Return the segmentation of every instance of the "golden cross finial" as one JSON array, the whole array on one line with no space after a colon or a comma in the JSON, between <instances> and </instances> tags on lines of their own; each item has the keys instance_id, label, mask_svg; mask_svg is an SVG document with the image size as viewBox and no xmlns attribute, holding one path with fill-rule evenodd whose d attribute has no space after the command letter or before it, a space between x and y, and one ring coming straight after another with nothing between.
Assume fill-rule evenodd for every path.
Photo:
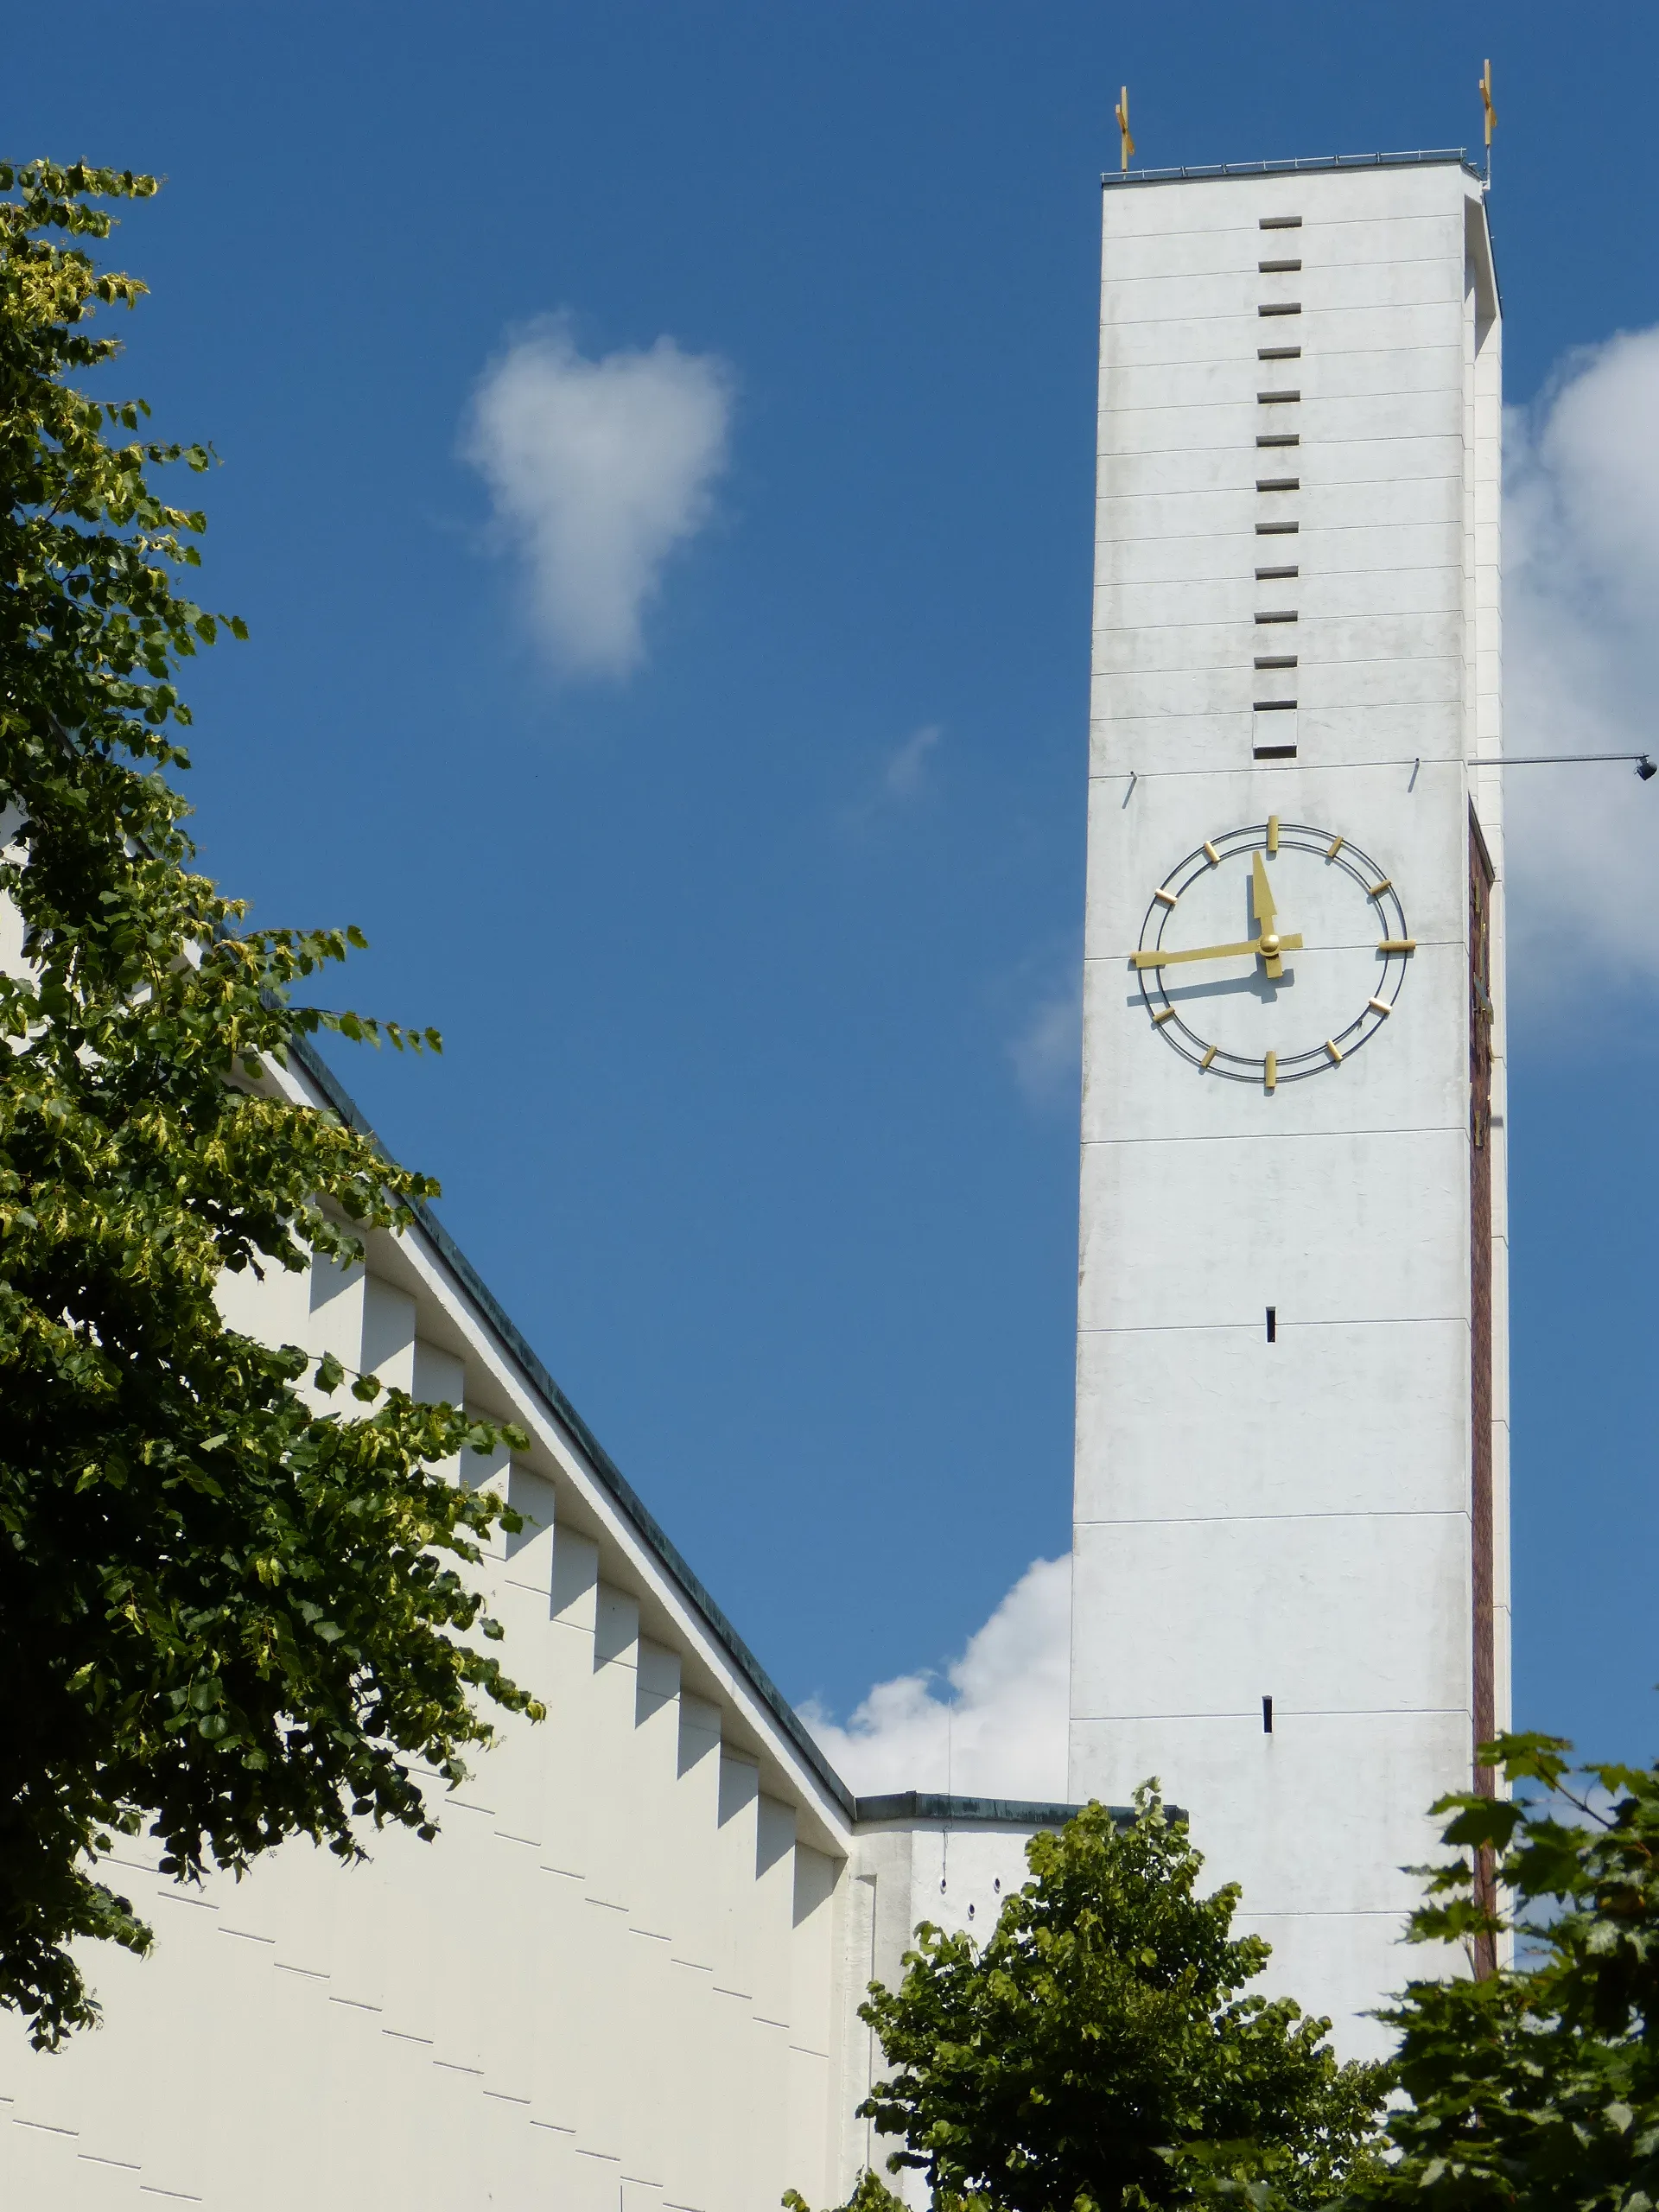
<instances>
[{"instance_id":1,"label":"golden cross finial","mask_svg":"<svg viewBox=\"0 0 1659 2212\"><path fill-rule=\"evenodd\" d=\"M1497 118L1492 96L1492 73L1491 59L1484 60L1484 72L1478 86L1481 95L1484 121L1484 143L1489 154Z\"/></svg>"},{"instance_id":2,"label":"golden cross finial","mask_svg":"<svg viewBox=\"0 0 1659 2212\"><path fill-rule=\"evenodd\" d=\"M1121 88L1120 99L1114 111L1121 134L1122 149L1121 168L1127 173L1130 159L1135 150L1135 145L1129 129L1129 107L1128 89L1126 85Z\"/></svg>"}]
</instances>

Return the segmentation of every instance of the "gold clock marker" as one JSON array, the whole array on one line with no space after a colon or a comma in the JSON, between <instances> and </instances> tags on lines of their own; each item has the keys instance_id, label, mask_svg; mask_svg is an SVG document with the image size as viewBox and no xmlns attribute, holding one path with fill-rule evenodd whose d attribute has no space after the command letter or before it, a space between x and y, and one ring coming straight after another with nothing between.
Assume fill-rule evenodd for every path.
<instances>
[{"instance_id":1,"label":"gold clock marker","mask_svg":"<svg viewBox=\"0 0 1659 2212\"><path fill-rule=\"evenodd\" d=\"M1277 1053L1270 1050L1265 1054L1264 1071L1264 1088L1270 1092L1275 1090L1277 1080Z\"/></svg>"},{"instance_id":2,"label":"gold clock marker","mask_svg":"<svg viewBox=\"0 0 1659 2212\"><path fill-rule=\"evenodd\" d=\"M1171 892L1161 886L1154 892L1154 899L1173 909L1178 902L1179 894Z\"/></svg>"},{"instance_id":3,"label":"gold clock marker","mask_svg":"<svg viewBox=\"0 0 1659 2212\"><path fill-rule=\"evenodd\" d=\"M1410 954L1416 949L1416 941L1409 938L1385 938L1378 942L1377 950L1385 954Z\"/></svg>"},{"instance_id":4,"label":"gold clock marker","mask_svg":"<svg viewBox=\"0 0 1659 2212\"><path fill-rule=\"evenodd\" d=\"M1280 829L1280 818L1276 814L1269 815L1267 825L1267 851L1271 857L1276 855L1279 849Z\"/></svg>"}]
</instances>

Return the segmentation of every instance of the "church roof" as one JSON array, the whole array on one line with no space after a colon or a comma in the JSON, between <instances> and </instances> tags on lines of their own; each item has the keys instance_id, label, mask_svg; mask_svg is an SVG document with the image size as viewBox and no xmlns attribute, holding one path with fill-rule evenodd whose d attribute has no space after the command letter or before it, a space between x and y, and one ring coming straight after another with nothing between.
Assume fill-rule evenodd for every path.
<instances>
[{"instance_id":1,"label":"church roof","mask_svg":"<svg viewBox=\"0 0 1659 2212\"><path fill-rule=\"evenodd\" d=\"M694 1611L849 1821L859 1821L861 1802L828 1761L815 1738L518 1329L429 1205L416 1198L410 1202L422 1231L481 1325L518 1370L525 1385L571 1439L620 1512ZM290 1054L334 1112L353 1127L386 1147L326 1061L306 1037L295 1035Z\"/></svg>"},{"instance_id":2,"label":"church roof","mask_svg":"<svg viewBox=\"0 0 1659 2212\"><path fill-rule=\"evenodd\" d=\"M429 1205L417 1199L411 1202L420 1232L480 1325L518 1373L521 1382L571 1440L612 1503L746 1682L849 1825L943 1823L1033 1828L1062 1826L1079 1808L1072 1804L913 1791L859 1796L848 1787L798 1714ZM291 1058L333 1112L385 1148L364 1115L313 1043L297 1034L291 1040ZM1127 1808L1115 1808L1124 1821L1133 1816Z\"/></svg>"}]
</instances>

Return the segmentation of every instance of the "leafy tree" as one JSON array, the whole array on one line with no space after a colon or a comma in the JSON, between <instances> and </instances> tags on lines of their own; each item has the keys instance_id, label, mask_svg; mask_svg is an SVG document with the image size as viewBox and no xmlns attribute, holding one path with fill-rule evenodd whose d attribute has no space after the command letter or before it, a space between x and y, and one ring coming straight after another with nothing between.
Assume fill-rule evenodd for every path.
<instances>
[{"instance_id":1,"label":"leafy tree","mask_svg":"<svg viewBox=\"0 0 1659 2212\"><path fill-rule=\"evenodd\" d=\"M114 1835L149 1826L178 1878L232 1867L296 1834L354 1857L365 1821L435 1831L414 1761L453 1781L490 1729L468 1694L540 1714L467 1632L499 1637L460 1573L495 1519L518 1525L493 1497L428 1471L456 1451L524 1440L356 1377L344 1413L321 1407L347 1379L339 1363L264 1346L224 1325L214 1297L222 1274L356 1258L369 1230L400 1230L433 1184L387 1161L366 1135L283 1099L270 1079L296 1030L420 1043L395 1027L293 1007L289 989L363 940L353 931L244 929L245 909L195 872L176 779L187 768L176 669L226 625L174 589L205 521L155 492L147 472L175 461L202 472L209 453L142 439L143 403L100 401L70 380L110 365L119 347L89 327L98 310L135 306L144 287L96 268L86 245L109 235L109 202L147 200L150 178L41 162L0 175L0 889L22 932L0 985L0 1694L6 1772L0 1796L0 2001L29 2014L36 2045L54 2046L97 2008L66 1945L80 1936L146 1948L150 1934L98 1872Z\"/></svg>"},{"instance_id":2,"label":"leafy tree","mask_svg":"<svg viewBox=\"0 0 1659 2212\"><path fill-rule=\"evenodd\" d=\"M1456 1859L1431 1872L1428 1900L1413 1917L1414 1938L1442 1944L1518 1937L1520 1963L1489 1977L1414 1981L1385 2018L1402 2032L1399 2078L1412 2101L1388 2122L1395 2158L1354 2193L1356 2206L1414 2205L1427 2212L1516 2207L1544 2212L1648 2212L1659 2200L1659 1771L1606 1764L1575 1770L1565 1739L1531 1734L1503 1736L1480 1754L1520 1790L1512 1797L1461 1792L1440 1802ZM1487 1865L1497 1875L1498 1904L1493 1904Z\"/></svg>"},{"instance_id":3,"label":"leafy tree","mask_svg":"<svg viewBox=\"0 0 1659 2212\"><path fill-rule=\"evenodd\" d=\"M866 2170L860 2177L846 2204L838 2209L838 2212L903 2212L902 2200L894 2195L873 2171ZM793 2189L785 2190L781 2201L785 2212L810 2212L805 2199Z\"/></svg>"},{"instance_id":4,"label":"leafy tree","mask_svg":"<svg viewBox=\"0 0 1659 2212\"><path fill-rule=\"evenodd\" d=\"M1369 2164L1388 2077L1384 2067L1338 2063L1325 2042L1329 2022L1303 2017L1294 2002L1242 1993L1270 1955L1264 1940L1230 1935L1237 1887L1198 1894L1202 1859L1149 1785L1137 1796L1135 1821L1121 1828L1097 1802L1027 1847L1032 1881L1007 1900L985 1943L924 1923L897 1991L874 1986L861 2015L875 2029L892 2073L860 2110L904 2144L888 2166L923 2171L940 2206L992 2206L999 2212L1128 2212L1191 2203L1220 2182L1266 2186L1281 2180L1299 2206L1330 2202Z\"/></svg>"}]
</instances>

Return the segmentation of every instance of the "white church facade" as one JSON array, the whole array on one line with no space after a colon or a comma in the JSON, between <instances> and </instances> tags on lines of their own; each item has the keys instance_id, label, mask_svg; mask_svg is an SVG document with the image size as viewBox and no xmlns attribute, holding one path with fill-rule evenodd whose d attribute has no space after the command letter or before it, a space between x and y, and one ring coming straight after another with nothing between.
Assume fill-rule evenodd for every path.
<instances>
[{"instance_id":1,"label":"white church facade","mask_svg":"<svg viewBox=\"0 0 1659 2212\"><path fill-rule=\"evenodd\" d=\"M1094 719L1090 764L1071 1796L1120 1802L1154 1771L1277 1950L1275 1975L1360 2048L1366 2010L1404 1976L1397 1941L1432 1797L1469 1779L1474 1743L1507 1713L1501 809L1497 770L1498 306L1479 181L1448 156L1109 179L1106 198ZM510 1671L547 1704L539 1726L511 1719L427 1844L391 1834L355 1869L290 1845L245 1878L179 1890L135 1844L115 1870L157 1938L148 1961L101 1950L91 1962L106 2024L50 2058L0 2031L0 2189L19 2208L561 2207L585 2212L772 2212L785 2187L830 2206L880 2151L854 2113L880 2064L856 2009L871 1979L893 1980L917 1920L988 1926L1034 1833L1068 1805L852 1793L434 1217L353 1268L226 1288L232 1322L522 1427L530 1449L480 1470L527 1517L484 1572ZM352 1111L320 1062L301 1052L282 1081L316 1107Z\"/></svg>"},{"instance_id":2,"label":"white church facade","mask_svg":"<svg viewBox=\"0 0 1659 2212\"><path fill-rule=\"evenodd\" d=\"M1275 1950L1274 1980L1344 2022L1403 1978L1397 1931L1436 1837L1425 1808L1470 1779L1472 1745L1509 1723L1507 1281L1499 600L1501 315L1481 181L1451 156L1109 181L1105 196L1098 508L1086 943L1071 1796L1111 1797L1156 1770Z\"/></svg>"}]
</instances>

